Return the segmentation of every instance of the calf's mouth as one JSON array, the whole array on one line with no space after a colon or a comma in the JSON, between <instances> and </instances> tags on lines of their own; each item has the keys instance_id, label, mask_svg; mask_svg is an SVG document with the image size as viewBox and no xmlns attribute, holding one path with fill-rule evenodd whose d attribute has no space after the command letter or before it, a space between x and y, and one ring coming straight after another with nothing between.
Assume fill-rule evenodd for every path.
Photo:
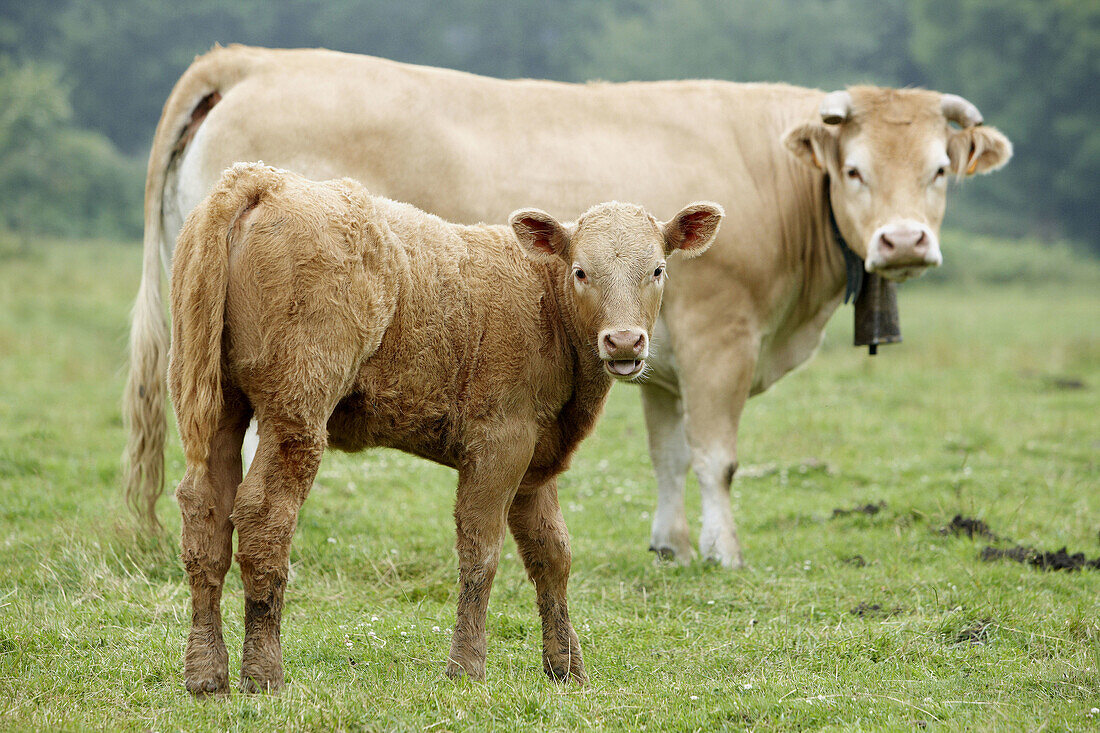
<instances>
[{"instance_id":1,"label":"calf's mouth","mask_svg":"<svg viewBox=\"0 0 1100 733\"><path fill-rule=\"evenodd\" d=\"M604 367L613 378L626 380L631 379L639 375L646 365L644 359L609 359L604 361Z\"/></svg>"}]
</instances>

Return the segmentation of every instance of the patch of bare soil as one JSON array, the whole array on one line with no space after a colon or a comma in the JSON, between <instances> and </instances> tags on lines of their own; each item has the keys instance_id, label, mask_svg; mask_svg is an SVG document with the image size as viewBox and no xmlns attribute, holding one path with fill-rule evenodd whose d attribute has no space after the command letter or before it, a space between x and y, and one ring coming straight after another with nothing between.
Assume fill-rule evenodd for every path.
<instances>
[{"instance_id":1,"label":"patch of bare soil","mask_svg":"<svg viewBox=\"0 0 1100 733\"><path fill-rule=\"evenodd\" d=\"M970 517L966 517L957 513L950 522L940 530L940 534L959 536L965 535L969 538L982 537L996 542L1001 539L998 535L991 531L990 527L982 520Z\"/></svg>"},{"instance_id":2,"label":"patch of bare soil","mask_svg":"<svg viewBox=\"0 0 1100 733\"><path fill-rule=\"evenodd\" d=\"M886 501L880 501L877 503L870 503L847 509L839 508L834 508L832 514L832 518L836 518L841 517L858 514L873 516L877 514L886 507Z\"/></svg>"},{"instance_id":3,"label":"patch of bare soil","mask_svg":"<svg viewBox=\"0 0 1100 733\"><path fill-rule=\"evenodd\" d=\"M1056 551L1041 551L1025 546L1018 545L1005 549L988 546L983 549L980 556L981 560L988 562L1004 559L1027 564L1045 571L1077 571L1087 568L1100 570L1100 556L1094 559L1088 559L1084 552L1069 553L1066 546Z\"/></svg>"},{"instance_id":4,"label":"patch of bare soil","mask_svg":"<svg viewBox=\"0 0 1100 733\"><path fill-rule=\"evenodd\" d=\"M978 621L962 629L954 636L954 644L974 644L972 645L984 644L988 642L991 630L995 625L994 619L986 618Z\"/></svg>"},{"instance_id":5,"label":"patch of bare soil","mask_svg":"<svg viewBox=\"0 0 1100 733\"><path fill-rule=\"evenodd\" d=\"M853 615L861 618L877 616L893 616L901 613L905 610L897 606L891 609L883 607L882 604L862 602L848 611Z\"/></svg>"}]
</instances>

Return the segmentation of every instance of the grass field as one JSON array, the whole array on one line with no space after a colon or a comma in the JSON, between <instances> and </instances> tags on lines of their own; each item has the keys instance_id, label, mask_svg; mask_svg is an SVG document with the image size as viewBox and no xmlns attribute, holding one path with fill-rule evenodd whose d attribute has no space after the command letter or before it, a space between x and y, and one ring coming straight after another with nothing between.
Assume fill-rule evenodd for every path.
<instances>
[{"instance_id":1,"label":"grass field","mask_svg":"<svg viewBox=\"0 0 1100 733\"><path fill-rule=\"evenodd\" d=\"M1100 268L1061 253L1057 272L1033 251L1006 251L1010 275L1040 271L1034 285L993 285L967 271L905 286L900 297L904 344L885 348L873 359L850 347L851 311L838 312L817 360L750 403L742 422L741 473L732 494L749 569L733 573L699 564L684 568L661 565L646 550L654 493L637 394L616 386L604 419L560 483L563 508L574 542L571 608L592 682L585 688L557 685L543 677L534 595L509 538L490 604L488 683L453 683L442 675L456 600L452 518L454 472L395 452L327 456L300 519L282 632L289 689L277 698L234 695L228 701L193 701L182 687L182 651L189 621L189 590L176 554L177 510L170 496L160 506L170 537L134 538L120 500L118 459L124 439L119 413L128 312L141 257L136 246L39 242L26 255L0 247L0 728L16 730L529 729L551 730L914 729L1086 730L1100 727L1100 650L1100 571L1048 572L1010 561L982 562L978 554L990 540L940 533L956 514L977 518L1014 543L1100 555ZM236 567L229 574L224 609L232 676L239 663L243 599ZM183 475L179 443L171 438L168 479ZM881 511L833 517L833 510L880 503ZM689 512L696 518L699 501L691 484ZM988 240L977 251L998 255Z\"/></svg>"}]
</instances>

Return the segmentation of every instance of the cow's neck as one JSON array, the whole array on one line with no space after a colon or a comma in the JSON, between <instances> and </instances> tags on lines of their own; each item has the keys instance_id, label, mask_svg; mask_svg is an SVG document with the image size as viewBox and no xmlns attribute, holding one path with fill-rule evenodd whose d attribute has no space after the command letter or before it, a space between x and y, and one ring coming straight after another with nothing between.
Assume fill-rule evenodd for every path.
<instances>
[{"instance_id":1,"label":"cow's neck","mask_svg":"<svg viewBox=\"0 0 1100 733\"><path fill-rule=\"evenodd\" d=\"M788 271L799 273L792 296L797 306L788 316L792 321L788 326L797 327L810 322L822 322L822 315L826 320L839 304L849 281L856 286L857 274L862 274L862 263L854 252L846 256L845 251L851 252L840 233L831 207L828 177L820 173L807 173L801 184L806 187L804 197L792 197L792 201L784 210L785 221L780 227L785 234Z\"/></svg>"}]
</instances>

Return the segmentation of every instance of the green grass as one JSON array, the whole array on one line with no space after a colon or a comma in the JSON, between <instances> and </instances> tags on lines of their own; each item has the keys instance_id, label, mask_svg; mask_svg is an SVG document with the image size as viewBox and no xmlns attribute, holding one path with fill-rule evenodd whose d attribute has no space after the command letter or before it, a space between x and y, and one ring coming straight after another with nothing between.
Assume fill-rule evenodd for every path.
<instances>
[{"instance_id":1,"label":"green grass","mask_svg":"<svg viewBox=\"0 0 1100 733\"><path fill-rule=\"evenodd\" d=\"M1046 573L1019 564L980 562L981 541L942 535L938 530L957 513L978 517L1019 543L1100 553L1100 278L1096 264L1063 259L1066 277L1042 277L1036 286L914 282L901 289L903 342L872 359L850 347L851 311L838 312L817 360L750 403L742 423L742 473L733 496L749 569L732 573L698 564L688 568L659 565L646 550L654 493L637 394L616 386L604 419L561 482L562 504L573 538L572 612L592 680L586 688L558 686L541 675L539 625L532 592L509 539L490 605L488 683L452 683L442 673L456 603L452 472L395 452L327 456L295 537L283 637L289 689L280 696L194 702L182 687L182 651L189 619L188 589L174 546L179 517L171 497L160 504L171 538L132 537L117 489L123 433L119 413L127 317L140 263L136 247L36 242L28 255L0 247L0 728L17 730L526 729L913 729L919 721L940 729L1096 729L1100 699L1100 572ZM243 598L236 568L230 572L224 609L233 675L239 663ZM880 513L832 518L832 509L886 501ZM173 436L167 461L170 481L183 474L179 443ZM1055 267L1014 249L1025 270ZM688 511L697 518L698 499L691 484Z\"/></svg>"}]
</instances>

